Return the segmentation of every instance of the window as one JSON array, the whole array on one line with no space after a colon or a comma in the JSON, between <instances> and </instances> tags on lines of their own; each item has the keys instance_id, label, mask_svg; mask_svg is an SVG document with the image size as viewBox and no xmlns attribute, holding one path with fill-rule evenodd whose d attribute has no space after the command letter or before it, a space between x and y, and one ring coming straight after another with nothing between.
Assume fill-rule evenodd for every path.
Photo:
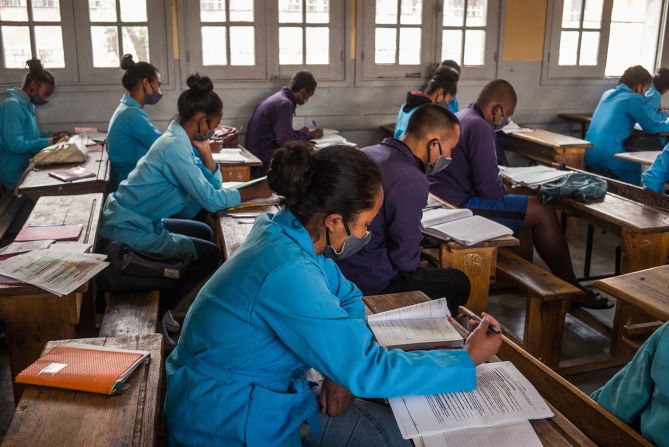
<instances>
[{"instance_id":1,"label":"window","mask_svg":"<svg viewBox=\"0 0 669 447\"><path fill-rule=\"evenodd\" d=\"M445 0L442 23L442 41L441 60L451 59L464 66L479 67L485 65L487 10L487 0Z\"/></svg>"},{"instance_id":2,"label":"window","mask_svg":"<svg viewBox=\"0 0 669 447\"><path fill-rule=\"evenodd\" d=\"M422 10L422 0L387 1L383 0L376 0L374 39L375 43L374 52L374 63L376 64L420 65Z\"/></svg>"},{"instance_id":3,"label":"window","mask_svg":"<svg viewBox=\"0 0 669 447\"><path fill-rule=\"evenodd\" d=\"M254 9L252 2L240 0L206 0L200 2L200 19L203 24L201 28L203 66L255 66Z\"/></svg>"}]
</instances>

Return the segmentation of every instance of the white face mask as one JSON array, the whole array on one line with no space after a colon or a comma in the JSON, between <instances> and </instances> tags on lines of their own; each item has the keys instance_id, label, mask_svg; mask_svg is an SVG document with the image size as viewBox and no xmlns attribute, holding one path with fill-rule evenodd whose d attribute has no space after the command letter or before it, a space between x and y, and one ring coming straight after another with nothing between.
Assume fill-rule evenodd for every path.
<instances>
[{"instance_id":1,"label":"white face mask","mask_svg":"<svg viewBox=\"0 0 669 447\"><path fill-rule=\"evenodd\" d=\"M430 142L427 149L428 151L428 159L425 167L425 171L426 175L432 175L444 170L451 162L451 158L448 158L443 155L441 144L437 142L439 146L439 156L434 164L430 164L430 146L432 142Z\"/></svg>"}]
</instances>

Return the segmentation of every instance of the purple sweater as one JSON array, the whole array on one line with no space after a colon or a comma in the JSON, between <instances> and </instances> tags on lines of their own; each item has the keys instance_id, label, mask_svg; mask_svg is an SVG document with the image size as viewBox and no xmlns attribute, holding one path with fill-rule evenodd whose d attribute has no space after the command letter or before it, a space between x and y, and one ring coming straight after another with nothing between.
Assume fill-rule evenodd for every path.
<instances>
[{"instance_id":1,"label":"purple sweater","mask_svg":"<svg viewBox=\"0 0 669 447\"><path fill-rule=\"evenodd\" d=\"M263 166L266 170L275 150L281 147L287 142L294 140L309 140L313 137L312 133L305 133L294 130L292 122L296 107L296 101L290 89L284 86L280 91L267 98L257 106L247 125L246 142L246 148L263 161Z\"/></svg>"},{"instance_id":2,"label":"purple sweater","mask_svg":"<svg viewBox=\"0 0 669 447\"><path fill-rule=\"evenodd\" d=\"M428 193L428 182L423 170L423 165L403 142L388 137L379 144L362 149L383 171L384 204L368 229L372 234L371 241L358 253L337 263L345 277L357 285L365 295L381 293L400 271L414 271L420 266L420 244L422 237L420 226L422 208L426 205Z\"/></svg>"},{"instance_id":3,"label":"purple sweater","mask_svg":"<svg viewBox=\"0 0 669 447\"><path fill-rule=\"evenodd\" d=\"M445 170L429 177L430 191L439 197L457 206L461 206L469 199L475 197L483 199L495 199L501 196L505 191L499 175L496 152L496 136L492 125L485 120L479 107L473 103L456 114L460 121L460 139L452 155L452 161Z\"/></svg>"}]
</instances>

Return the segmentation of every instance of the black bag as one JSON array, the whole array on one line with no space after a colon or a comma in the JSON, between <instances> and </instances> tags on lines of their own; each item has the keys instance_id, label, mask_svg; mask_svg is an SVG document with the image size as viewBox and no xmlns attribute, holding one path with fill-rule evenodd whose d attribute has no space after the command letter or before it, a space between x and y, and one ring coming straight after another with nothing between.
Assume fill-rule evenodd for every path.
<instances>
[{"instance_id":1,"label":"black bag","mask_svg":"<svg viewBox=\"0 0 669 447\"><path fill-rule=\"evenodd\" d=\"M631 152L648 151L660 151L663 149L663 145L658 136L656 135L638 131L633 131L631 135L627 139L623 141L623 145L627 151Z\"/></svg>"},{"instance_id":2,"label":"black bag","mask_svg":"<svg viewBox=\"0 0 669 447\"><path fill-rule=\"evenodd\" d=\"M584 203L595 202L603 199L606 194L608 185L605 179L591 174L583 173L571 173L558 180L541 185L538 196L540 201L544 204L549 204L561 198L572 198Z\"/></svg>"}]
</instances>

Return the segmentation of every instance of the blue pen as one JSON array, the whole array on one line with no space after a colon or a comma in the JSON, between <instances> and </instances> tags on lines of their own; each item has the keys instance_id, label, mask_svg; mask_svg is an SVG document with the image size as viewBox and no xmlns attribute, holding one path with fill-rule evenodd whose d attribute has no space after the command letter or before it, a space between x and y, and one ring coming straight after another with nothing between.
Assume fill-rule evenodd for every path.
<instances>
[{"instance_id":1,"label":"blue pen","mask_svg":"<svg viewBox=\"0 0 669 447\"><path fill-rule=\"evenodd\" d=\"M312 125L316 128L318 127L317 122L314 120L312 120Z\"/></svg>"}]
</instances>

